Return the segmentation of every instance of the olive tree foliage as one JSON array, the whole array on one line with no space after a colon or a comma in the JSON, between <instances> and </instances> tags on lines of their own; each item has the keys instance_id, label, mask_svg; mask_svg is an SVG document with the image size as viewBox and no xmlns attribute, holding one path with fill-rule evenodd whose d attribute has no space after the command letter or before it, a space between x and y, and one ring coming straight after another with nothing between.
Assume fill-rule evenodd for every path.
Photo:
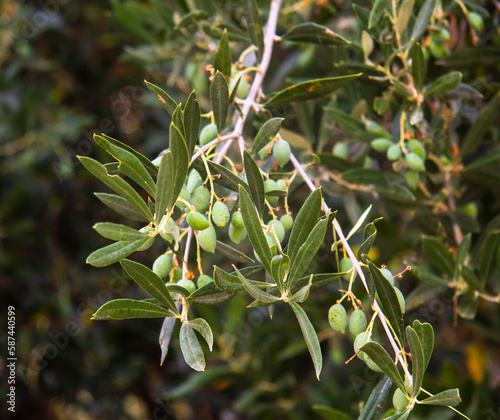
<instances>
[{"instance_id":1,"label":"olive tree foliage","mask_svg":"<svg viewBox=\"0 0 500 420\"><path fill-rule=\"evenodd\" d=\"M207 367L201 339L212 349L214 338L209 321L192 315L195 305L223 305L240 293L251 296L250 308L267 307L271 318L276 305L287 305L295 316L319 380L322 368L322 353L318 336L303 306L314 290L338 282L338 295L333 297L327 320L339 335L349 330L355 336L354 353L373 370L384 373L358 418L375 419L391 388L395 384L393 419L406 419L418 404L455 407L460 401L458 388L431 395L421 385L434 348L434 333L431 324L405 320L405 310L447 288L453 291L456 317L473 318L480 299L499 303L495 281L500 260L499 218L492 218L473 242L472 236L479 228L474 200L498 190L500 151L493 141L500 98L492 86L463 83L463 76L470 73L470 57L485 54L484 47L475 45L488 12L478 4L432 0L376 1L352 5L354 23L337 33L334 26L324 26L304 19L308 1L283 3L279 0L258 4L253 0L234 5L229 19L197 9L170 6L155 0L149 6L113 1L114 17L121 26L150 45L163 45L167 59L180 60L168 81L172 82L186 64L181 55L187 47L202 52L209 61L187 66L186 73L197 89L181 100L169 96L167 86L144 81L171 120L168 132L168 147L157 157L148 157L108 135L95 135L95 142L115 160L104 165L89 157L80 157L81 164L115 193L95 193L104 204L132 221L127 225L105 222L95 224L95 230L113 243L93 252L86 261L97 268L118 263L150 297L142 300L118 299L106 303L93 315L93 319L165 318L159 338L162 362L166 356L175 324L179 323L179 344L187 365L200 372ZM370 252L376 241L378 219L368 221L371 207L357 214L346 235L324 196L362 195L404 213L422 226L421 246L427 257L408 267L421 283L406 300L390 271L373 263ZM331 76L267 83L275 77L284 77L286 71L272 62L277 50L312 45L332 50ZM307 271L328 233L333 236L331 272L321 273ZM151 268L129 258L150 248L155 241L162 241L164 252L158 255ZM204 263L210 253L220 253L233 262L231 271ZM311 192L292 214L293 191L305 183ZM467 119L454 124L460 108L467 101L474 105ZM297 118L303 131L297 132L281 127L286 118ZM450 53L450 33L470 43ZM250 241L253 256L240 251L241 241ZM361 231L362 240L353 251L349 240ZM457 34L457 18L466 24L467 34ZM346 13L330 5L326 12L334 16ZM354 294L355 283L364 285L364 296ZM141 57L145 50L138 48L127 52L133 57ZM311 108L319 114L320 128L314 126ZM377 338L372 335L376 322L385 336ZM283 88L266 91L269 84Z\"/></svg>"}]
</instances>

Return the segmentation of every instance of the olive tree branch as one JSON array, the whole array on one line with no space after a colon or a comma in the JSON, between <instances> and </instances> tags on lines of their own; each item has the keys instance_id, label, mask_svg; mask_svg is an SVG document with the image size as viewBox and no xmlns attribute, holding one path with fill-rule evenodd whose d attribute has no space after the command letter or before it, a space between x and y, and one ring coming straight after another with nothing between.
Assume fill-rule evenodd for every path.
<instances>
[{"instance_id":1,"label":"olive tree branch","mask_svg":"<svg viewBox=\"0 0 500 420\"><path fill-rule=\"evenodd\" d=\"M340 241L345 249L367 292L369 291L365 277L360 264L344 235L341 227L336 218L333 218L333 224L334 228L339 237ZM401 352L388 325L382 310L375 299L373 306L380 320L393 349L397 359L400 362L407 377L412 378L405 363L402 357ZM293 153L292 152L290 159L296 170L302 177L304 181L312 191L316 189L315 185ZM330 210L324 199L322 201L322 207L325 212ZM404 342L400 344L404 347Z\"/></svg>"}]
</instances>

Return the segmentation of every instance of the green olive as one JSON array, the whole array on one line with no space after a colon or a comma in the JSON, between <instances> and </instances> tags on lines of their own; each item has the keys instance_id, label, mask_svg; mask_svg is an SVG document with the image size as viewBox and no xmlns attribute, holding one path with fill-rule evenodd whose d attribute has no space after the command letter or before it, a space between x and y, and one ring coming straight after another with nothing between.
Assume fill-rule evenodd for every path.
<instances>
[{"instance_id":1,"label":"green olive","mask_svg":"<svg viewBox=\"0 0 500 420\"><path fill-rule=\"evenodd\" d=\"M347 316L346 311L342 304L338 303L330 307L328 313L328 317L329 323L332 329L341 333L344 335L347 324Z\"/></svg>"}]
</instances>

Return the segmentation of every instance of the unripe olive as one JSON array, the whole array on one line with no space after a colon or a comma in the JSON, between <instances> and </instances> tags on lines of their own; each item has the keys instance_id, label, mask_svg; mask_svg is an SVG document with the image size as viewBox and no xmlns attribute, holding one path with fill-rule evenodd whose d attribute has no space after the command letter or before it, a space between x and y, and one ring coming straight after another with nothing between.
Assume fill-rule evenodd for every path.
<instances>
[{"instance_id":1,"label":"unripe olive","mask_svg":"<svg viewBox=\"0 0 500 420\"><path fill-rule=\"evenodd\" d=\"M236 244L238 244L245 239L247 235L247 231L244 227L240 228L236 227L234 224L230 224L229 229L229 236L232 242Z\"/></svg>"},{"instance_id":2,"label":"unripe olive","mask_svg":"<svg viewBox=\"0 0 500 420\"><path fill-rule=\"evenodd\" d=\"M373 159L368 156L365 156L363 163L363 169L376 169L375 162Z\"/></svg>"},{"instance_id":3,"label":"unripe olive","mask_svg":"<svg viewBox=\"0 0 500 420\"><path fill-rule=\"evenodd\" d=\"M155 260L152 267L152 271L158 275L159 277L164 278L168 276L169 275L172 268L172 260L168 255L162 254Z\"/></svg>"},{"instance_id":4,"label":"unripe olive","mask_svg":"<svg viewBox=\"0 0 500 420\"><path fill-rule=\"evenodd\" d=\"M393 274L390 272L391 271L385 268L383 268L380 270L386 279L390 282L393 287L394 285L394 279Z\"/></svg>"},{"instance_id":5,"label":"unripe olive","mask_svg":"<svg viewBox=\"0 0 500 420\"><path fill-rule=\"evenodd\" d=\"M184 288L191 294L195 291L196 287L195 283L193 281L186 279L182 279L177 282L177 285L182 287Z\"/></svg>"},{"instance_id":6,"label":"unripe olive","mask_svg":"<svg viewBox=\"0 0 500 420\"><path fill-rule=\"evenodd\" d=\"M358 309L351 313L349 320L349 330L352 334L356 336L362 332L366 330L368 324L367 319L365 314L362 310Z\"/></svg>"},{"instance_id":7,"label":"unripe olive","mask_svg":"<svg viewBox=\"0 0 500 420\"><path fill-rule=\"evenodd\" d=\"M291 149L289 143L285 140L281 139L275 143L272 150L273 156L277 163L282 167L286 165L290 161Z\"/></svg>"},{"instance_id":8,"label":"unripe olive","mask_svg":"<svg viewBox=\"0 0 500 420\"><path fill-rule=\"evenodd\" d=\"M216 138L217 138L218 134L218 130L216 124L212 123L211 123L202 128L199 138L200 140L200 145L203 145L202 146L207 144Z\"/></svg>"},{"instance_id":9,"label":"unripe olive","mask_svg":"<svg viewBox=\"0 0 500 420\"><path fill-rule=\"evenodd\" d=\"M277 184L274 180L270 179L268 179L264 181L264 188L266 193L272 191L278 190L278 188ZM272 205L276 205L280 197L276 196L271 196L266 194L266 198L269 202Z\"/></svg>"},{"instance_id":10,"label":"unripe olive","mask_svg":"<svg viewBox=\"0 0 500 420\"><path fill-rule=\"evenodd\" d=\"M242 216L240 212L234 212L232 216L232 225L237 228L244 228L244 224Z\"/></svg>"},{"instance_id":11,"label":"unripe olive","mask_svg":"<svg viewBox=\"0 0 500 420\"><path fill-rule=\"evenodd\" d=\"M450 39L450 35L447 29L443 28L438 28L440 29L434 30L431 33L431 38L435 41L439 43L445 43L449 41Z\"/></svg>"},{"instance_id":12,"label":"unripe olive","mask_svg":"<svg viewBox=\"0 0 500 420\"><path fill-rule=\"evenodd\" d=\"M394 289L398 298L398 300L402 314L403 313L404 315L405 311L405 300L404 296L400 290L400 289L397 288L395 286Z\"/></svg>"},{"instance_id":13,"label":"unripe olive","mask_svg":"<svg viewBox=\"0 0 500 420\"><path fill-rule=\"evenodd\" d=\"M214 226L210 226L203 230L198 233L198 239L200 247L204 250L211 253L215 253L216 243L216 232Z\"/></svg>"},{"instance_id":14,"label":"unripe olive","mask_svg":"<svg viewBox=\"0 0 500 420\"><path fill-rule=\"evenodd\" d=\"M347 145L343 143L336 143L333 149L332 154L337 157L346 160L349 158L349 149Z\"/></svg>"},{"instance_id":15,"label":"unripe olive","mask_svg":"<svg viewBox=\"0 0 500 420\"><path fill-rule=\"evenodd\" d=\"M201 231L209 227L209 222L206 216L198 212L192 212L187 215L186 220L187 222L190 227L196 230Z\"/></svg>"},{"instance_id":16,"label":"unripe olive","mask_svg":"<svg viewBox=\"0 0 500 420\"><path fill-rule=\"evenodd\" d=\"M383 372L373 360L365 353L364 356L364 360L367 366L371 369L377 372Z\"/></svg>"},{"instance_id":17,"label":"unripe olive","mask_svg":"<svg viewBox=\"0 0 500 420\"><path fill-rule=\"evenodd\" d=\"M196 188L202 185L203 181L201 177L197 171L193 169L189 174L187 184L186 183L187 191L191 194L192 194Z\"/></svg>"},{"instance_id":18,"label":"unripe olive","mask_svg":"<svg viewBox=\"0 0 500 420\"><path fill-rule=\"evenodd\" d=\"M247 96L249 92L249 87L248 83L243 76L241 78L237 88L236 95L239 99L245 99ZM238 78L232 78L231 82L229 84L229 90L232 92L238 80Z\"/></svg>"},{"instance_id":19,"label":"unripe olive","mask_svg":"<svg viewBox=\"0 0 500 420\"><path fill-rule=\"evenodd\" d=\"M366 120L365 123L366 130L370 133L380 137L384 137L388 135L389 133L380 125L374 121L370 120Z\"/></svg>"},{"instance_id":20,"label":"unripe olive","mask_svg":"<svg viewBox=\"0 0 500 420\"><path fill-rule=\"evenodd\" d=\"M230 219L230 213L228 208L225 203L221 202L222 201L218 201L213 205L212 210L212 219L215 224L220 227L224 227L229 221Z\"/></svg>"},{"instance_id":21,"label":"unripe olive","mask_svg":"<svg viewBox=\"0 0 500 420\"><path fill-rule=\"evenodd\" d=\"M347 316L346 311L342 304L338 303L330 307L328 313L328 317L329 323L332 329L341 333L344 335L347 324Z\"/></svg>"},{"instance_id":22,"label":"unripe olive","mask_svg":"<svg viewBox=\"0 0 500 420\"><path fill-rule=\"evenodd\" d=\"M293 222L293 218L291 215L285 214L281 216L280 221L286 231L290 230L292 228Z\"/></svg>"},{"instance_id":23,"label":"unripe olive","mask_svg":"<svg viewBox=\"0 0 500 420\"><path fill-rule=\"evenodd\" d=\"M277 188L278 190L286 192L287 190L287 183L282 179L280 179L276 181Z\"/></svg>"},{"instance_id":24,"label":"unripe olive","mask_svg":"<svg viewBox=\"0 0 500 420\"><path fill-rule=\"evenodd\" d=\"M209 190L202 186L198 186L195 190L192 195L190 202L195 208L196 212L203 212L207 210L211 195Z\"/></svg>"},{"instance_id":25,"label":"unripe olive","mask_svg":"<svg viewBox=\"0 0 500 420\"><path fill-rule=\"evenodd\" d=\"M429 48L431 55L437 59L443 59L449 56L450 52L447 47L433 40L429 43Z\"/></svg>"},{"instance_id":26,"label":"unripe olive","mask_svg":"<svg viewBox=\"0 0 500 420\"><path fill-rule=\"evenodd\" d=\"M340 272L347 272L352 269L353 265L353 264L350 258L349 257L345 257L340 260L339 267ZM350 274L346 274L342 277L346 280L350 280Z\"/></svg>"},{"instance_id":27,"label":"unripe olive","mask_svg":"<svg viewBox=\"0 0 500 420\"><path fill-rule=\"evenodd\" d=\"M155 237L153 236L144 241L146 242L138 248L137 251L145 251L150 248L153 244L155 240ZM150 232L154 230L154 228L150 227L145 227L138 230L141 232Z\"/></svg>"},{"instance_id":28,"label":"unripe olive","mask_svg":"<svg viewBox=\"0 0 500 420\"><path fill-rule=\"evenodd\" d=\"M285 236L285 229L281 222L277 220L271 220L268 224L268 226L272 227L273 230L277 237L280 242L282 242Z\"/></svg>"},{"instance_id":29,"label":"unripe olive","mask_svg":"<svg viewBox=\"0 0 500 420\"><path fill-rule=\"evenodd\" d=\"M357 353L357 357L361 359L362 360L364 360L365 354L364 352L358 352L362 346L363 347L367 342L371 341L369 336L366 332L362 332L355 337L353 348L354 346L354 352Z\"/></svg>"},{"instance_id":30,"label":"unripe olive","mask_svg":"<svg viewBox=\"0 0 500 420\"><path fill-rule=\"evenodd\" d=\"M426 152L424 147L421 142L415 139L410 139L408 142L408 147L410 151L418 155L424 160L426 156Z\"/></svg>"},{"instance_id":31,"label":"unripe olive","mask_svg":"<svg viewBox=\"0 0 500 420\"><path fill-rule=\"evenodd\" d=\"M197 287L200 288L212 282L213 282L212 276L211 278L210 276L203 274L205 275L200 275L197 280Z\"/></svg>"},{"instance_id":32,"label":"unripe olive","mask_svg":"<svg viewBox=\"0 0 500 420\"><path fill-rule=\"evenodd\" d=\"M409 401L404 393L401 389L397 388L393 395L393 400L392 398L393 405L396 410L401 411L405 410L406 406L408 405Z\"/></svg>"},{"instance_id":33,"label":"unripe olive","mask_svg":"<svg viewBox=\"0 0 500 420\"><path fill-rule=\"evenodd\" d=\"M189 202L191 198L191 196L187 189L186 185L183 185L183 186L179 195L179 197ZM176 206L181 210L183 210L187 207L185 203L181 201L177 201L179 202L176 202Z\"/></svg>"},{"instance_id":34,"label":"unripe olive","mask_svg":"<svg viewBox=\"0 0 500 420\"><path fill-rule=\"evenodd\" d=\"M182 268L179 267L174 270L173 280L175 281L179 281L181 278L182 280L183 272Z\"/></svg>"},{"instance_id":35,"label":"unripe olive","mask_svg":"<svg viewBox=\"0 0 500 420\"><path fill-rule=\"evenodd\" d=\"M370 142L371 147L378 152L384 153L394 144L393 141L385 138L376 138Z\"/></svg>"},{"instance_id":36,"label":"unripe olive","mask_svg":"<svg viewBox=\"0 0 500 420\"><path fill-rule=\"evenodd\" d=\"M405 178L408 186L412 189L416 189L420 180L420 177L419 172L410 170L408 170L405 175Z\"/></svg>"},{"instance_id":37,"label":"unripe olive","mask_svg":"<svg viewBox=\"0 0 500 420\"><path fill-rule=\"evenodd\" d=\"M399 159L402 155L402 151L399 145L398 144L394 144L388 148L386 154L387 158L391 161L395 161Z\"/></svg>"},{"instance_id":38,"label":"unripe olive","mask_svg":"<svg viewBox=\"0 0 500 420\"><path fill-rule=\"evenodd\" d=\"M475 12L469 12L469 21L472 27L477 30L481 31L482 30L484 26L484 22L482 16Z\"/></svg>"},{"instance_id":39,"label":"unripe olive","mask_svg":"<svg viewBox=\"0 0 500 420\"><path fill-rule=\"evenodd\" d=\"M476 203L475 202L471 202L459 209L462 211L470 217L474 219L477 219L478 213L478 208Z\"/></svg>"},{"instance_id":40,"label":"unripe olive","mask_svg":"<svg viewBox=\"0 0 500 420\"><path fill-rule=\"evenodd\" d=\"M413 152L411 152L406 155L405 160L407 165L409 169L416 171L425 171L425 167L423 159L420 156Z\"/></svg>"}]
</instances>

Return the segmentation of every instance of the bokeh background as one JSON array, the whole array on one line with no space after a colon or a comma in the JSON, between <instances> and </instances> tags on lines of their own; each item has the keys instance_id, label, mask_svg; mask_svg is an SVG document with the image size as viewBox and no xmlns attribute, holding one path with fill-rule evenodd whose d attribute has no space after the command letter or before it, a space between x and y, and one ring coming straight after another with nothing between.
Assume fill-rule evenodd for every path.
<instances>
[{"instance_id":1,"label":"bokeh background","mask_svg":"<svg viewBox=\"0 0 500 420\"><path fill-rule=\"evenodd\" d=\"M184 362L174 338L166 361L161 367L158 335L162 320L136 320L117 322L90 322L91 313L110 298L141 296L138 290L117 267L97 269L84 264L89 253L106 243L91 228L96 221L122 221L95 198L92 192L106 190L77 163L76 155L104 158L92 140L92 133L103 132L130 145L153 159L167 144L168 116L141 82L146 79L168 89L173 97L186 97L194 84L206 109L207 74L203 66L211 57L194 47L182 52L148 45L148 34L124 25L108 0L54 0L26 1L4 0L0 6L0 286L3 312L0 322L3 337L7 305L15 306L17 371L15 415L5 410L6 381L5 346L1 347L1 417L24 419L229 419L322 418L311 406L321 403L353 414L380 378L356 359L347 366L343 363L352 355L352 339L338 337L327 327L326 310L340 296L334 291L316 294L306 307L322 339L325 362L321 383L315 380L310 359L291 311L277 310L271 323L265 311L244 309L249 300L240 296L221 308L198 305L199 314L211 320L217 339L205 373L194 373ZM459 408L475 419L500 420L499 305L482 303L475 320L463 320L453 328L452 298L444 293L408 314L432 323L436 331L436 349L425 384L431 390L459 387L464 401ZM319 47L306 50L277 50L267 88L276 88L285 75L313 73L313 77L328 74L332 57ZM418 241L418 229L400 234L401 215L393 214L394 220L379 223L378 263L397 260ZM311 18L326 21L335 15L346 28L352 15L349 2L309 2ZM230 9L235 16L244 12L239 2L197 2L172 0L171 5L182 14L198 3L212 14L216 8ZM154 33L162 24L147 16L150 2L137 2L134 10ZM420 410L411 418L442 419L459 418L451 410ZM314 264L318 270L333 270L330 253L323 249ZM353 224L344 211L345 202L330 196L330 205L339 207L341 224L347 229ZM408 273L402 288L405 293L413 289L416 280ZM150 265L160 249L154 247L141 258ZM300 187L294 193L294 203L300 203L308 193ZM291 114L287 129L302 130ZM493 13L496 9L493 3L485 5ZM219 260L206 260L207 268Z\"/></svg>"}]
</instances>

